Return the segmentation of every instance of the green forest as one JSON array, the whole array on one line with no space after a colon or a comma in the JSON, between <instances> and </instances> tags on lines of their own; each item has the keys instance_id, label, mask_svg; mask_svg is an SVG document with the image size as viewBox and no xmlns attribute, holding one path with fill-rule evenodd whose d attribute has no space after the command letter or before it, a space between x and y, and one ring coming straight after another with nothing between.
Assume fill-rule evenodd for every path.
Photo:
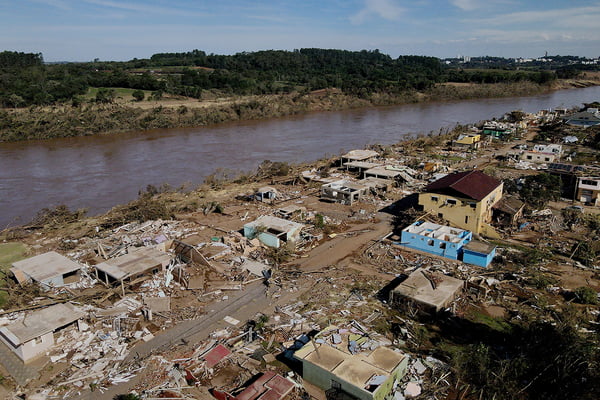
<instances>
[{"instance_id":1,"label":"green forest","mask_svg":"<svg viewBox=\"0 0 600 400\"><path fill-rule=\"evenodd\" d=\"M349 95L365 98L375 93L397 94L402 92L426 90L439 83L450 82L490 83L529 81L540 84L556 80L557 72L542 70L464 69L445 65L439 58L422 56L401 56L393 58L376 50L351 51L309 48L291 51L277 50L238 53L233 55L217 55L198 50L181 53L161 53L152 55L149 59L135 59L123 62L44 63L42 54L23 53L8 51L0 52L0 104L5 107L20 107L71 102L78 104L89 88L127 88L152 91L155 99L165 94L180 95L201 99L206 90L230 95L284 94L294 92L307 92L328 88L337 88ZM103 92L99 102L110 102L112 97Z\"/></svg>"}]
</instances>

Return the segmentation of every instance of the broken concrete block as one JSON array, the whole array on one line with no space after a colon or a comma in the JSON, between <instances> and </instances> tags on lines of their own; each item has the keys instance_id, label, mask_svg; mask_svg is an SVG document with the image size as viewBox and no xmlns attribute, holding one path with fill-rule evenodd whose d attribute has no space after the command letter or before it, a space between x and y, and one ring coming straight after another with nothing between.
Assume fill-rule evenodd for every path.
<instances>
[{"instance_id":1,"label":"broken concrete block","mask_svg":"<svg viewBox=\"0 0 600 400\"><path fill-rule=\"evenodd\" d=\"M262 357L263 359L266 363L270 363L276 360L275 356L272 356L274 355L269 353L267 354L266 354Z\"/></svg>"},{"instance_id":2,"label":"broken concrete block","mask_svg":"<svg viewBox=\"0 0 600 400\"><path fill-rule=\"evenodd\" d=\"M417 360L413 365L414 370L420 375L424 373L427 369L427 367L419 360Z\"/></svg>"},{"instance_id":3,"label":"broken concrete block","mask_svg":"<svg viewBox=\"0 0 600 400\"><path fill-rule=\"evenodd\" d=\"M419 385L415 382L409 382L406 387L404 391L404 395L408 398L418 397L421 393L421 386Z\"/></svg>"},{"instance_id":4,"label":"broken concrete block","mask_svg":"<svg viewBox=\"0 0 600 400\"><path fill-rule=\"evenodd\" d=\"M155 336L151 333L149 333L142 337L142 340L145 342L147 342L153 339L154 337Z\"/></svg>"}]
</instances>

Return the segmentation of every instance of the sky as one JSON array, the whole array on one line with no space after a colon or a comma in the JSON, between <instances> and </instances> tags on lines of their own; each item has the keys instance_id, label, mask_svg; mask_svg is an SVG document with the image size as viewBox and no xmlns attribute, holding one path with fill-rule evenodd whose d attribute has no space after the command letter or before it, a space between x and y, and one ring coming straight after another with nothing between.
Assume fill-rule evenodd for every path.
<instances>
[{"instance_id":1,"label":"sky","mask_svg":"<svg viewBox=\"0 0 600 400\"><path fill-rule=\"evenodd\" d=\"M137 58L147 58L158 52L179 52L200 49L208 53L223 54L271 49L330 48L350 50L377 49L395 58L400 55L428 55L443 58L460 56L539 57L545 54L575 55L595 58L600 56L600 0L297 0L0 0L0 50L42 53L46 61L90 61L94 59L121 61Z\"/></svg>"}]
</instances>

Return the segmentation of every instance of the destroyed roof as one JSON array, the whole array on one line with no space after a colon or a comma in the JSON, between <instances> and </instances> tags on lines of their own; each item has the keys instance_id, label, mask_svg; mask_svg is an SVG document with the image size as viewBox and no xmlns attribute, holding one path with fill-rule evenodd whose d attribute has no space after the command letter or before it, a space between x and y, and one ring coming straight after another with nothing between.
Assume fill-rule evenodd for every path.
<instances>
[{"instance_id":1,"label":"destroyed roof","mask_svg":"<svg viewBox=\"0 0 600 400\"><path fill-rule=\"evenodd\" d=\"M493 208L500 211L510 215L515 215L523 208L525 203L513 196L505 196L498 202L493 206Z\"/></svg>"},{"instance_id":2,"label":"destroyed roof","mask_svg":"<svg viewBox=\"0 0 600 400\"><path fill-rule=\"evenodd\" d=\"M426 186L424 190L428 192L443 194L454 195L461 197L465 197L480 201L502 184L500 181L477 170L455 173L447 175L440 179Z\"/></svg>"},{"instance_id":3,"label":"destroyed roof","mask_svg":"<svg viewBox=\"0 0 600 400\"><path fill-rule=\"evenodd\" d=\"M357 181L359 184L364 186L368 188L386 188L390 185L390 181L385 179L382 179L374 177L368 177Z\"/></svg>"},{"instance_id":4,"label":"destroyed roof","mask_svg":"<svg viewBox=\"0 0 600 400\"><path fill-rule=\"evenodd\" d=\"M52 251L13 263L11 270L20 283L28 278L22 276L21 272L35 281L42 282L49 279L76 271L80 269L80 265L56 252Z\"/></svg>"},{"instance_id":5,"label":"destroyed roof","mask_svg":"<svg viewBox=\"0 0 600 400\"><path fill-rule=\"evenodd\" d=\"M594 113L590 112L586 110L587 111L582 111L574 114L563 117L563 119L567 121L568 122L573 120L582 121L587 121L600 123L600 117Z\"/></svg>"},{"instance_id":6,"label":"destroyed roof","mask_svg":"<svg viewBox=\"0 0 600 400\"><path fill-rule=\"evenodd\" d=\"M117 280L121 280L147 271L156 268L161 268L167 266L171 260L171 256L156 249L147 247L142 247L131 251L127 254L111 259L107 260L102 263L95 266L96 269L105 273Z\"/></svg>"},{"instance_id":7,"label":"destroyed roof","mask_svg":"<svg viewBox=\"0 0 600 400\"><path fill-rule=\"evenodd\" d=\"M257 188L257 193L262 193L277 192L277 189L274 188L270 186L265 186L258 189Z\"/></svg>"},{"instance_id":8,"label":"destroyed roof","mask_svg":"<svg viewBox=\"0 0 600 400\"><path fill-rule=\"evenodd\" d=\"M268 215L265 215L260 217L254 221L247 224L244 226L250 227L254 227L263 226L266 228L271 228L276 230L280 232L289 232L303 227L303 224Z\"/></svg>"},{"instance_id":9,"label":"destroyed roof","mask_svg":"<svg viewBox=\"0 0 600 400\"><path fill-rule=\"evenodd\" d=\"M483 254L487 255L493 252L496 247L496 246L493 245L488 243L476 240L472 240L462 248L465 250L468 250L476 253Z\"/></svg>"},{"instance_id":10,"label":"destroyed roof","mask_svg":"<svg viewBox=\"0 0 600 400\"><path fill-rule=\"evenodd\" d=\"M350 180L343 179L333 182L324 184L321 186L335 189L341 191L345 191L347 188L351 191L361 191L367 188L363 185L362 185L357 182L350 181Z\"/></svg>"},{"instance_id":11,"label":"destroyed roof","mask_svg":"<svg viewBox=\"0 0 600 400\"><path fill-rule=\"evenodd\" d=\"M263 374L245 389L235 397L238 400L278 400L283 398L289 394L294 387L294 383L271 371L268 371Z\"/></svg>"},{"instance_id":12,"label":"destroyed roof","mask_svg":"<svg viewBox=\"0 0 600 400\"><path fill-rule=\"evenodd\" d=\"M406 180L412 180L412 177L410 177L405 173L401 171L383 166L379 166L372 168L365 171L365 174L384 176L391 179L399 176Z\"/></svg>"},{"instance_id":13,"label":"destroyed roof","mask_svg":"<svg viewBox=\"0 0 600 400\"><path fill-rule=\"evenodd\" d=\"M344 335L341 343L337 344L335 347L326 343L319 344L314 340L306 344L294 354L295 357L309 362L320 367L333 374L339 378L353 385L364 389L373 376L384 376L389 377L406 356L391 349L386 347L380 346L373 350L352 354L348 349L349 337ZM331 327L316 335L315 339L325 332L331 332Z\"/></svg>"},{"instance_id":14,"label":"destroyed roof","mask_svg":"<svg viewBox=\"0 0 600 400\"><path fill-rule=\"evenodd\" d=\"M441 240L446 242L459 243L463 241L468 235L469 231L448 226L441 225L426 221L417 221L402 230L405 232Z\"/></svg>"},{"instance_id":15,"label":"destroyed roof","mask_svg":"<svg viewBox=\"0 0 600 400\"><path fill-rule=\"evenodd\" d=\"M379 166L381 166L381 164L377 163L362 161L350 161L352 162L347 162L343 164L343 166L351 168L357 168L366 169L373 168Z\"/></svg>"},{"instance_id":16,"label":"destroyed roof","mask_svg":"<svg viewBox=\"0 0 600 400\"><path fill-rule=\"evenodd\" d=\"M352 150L342 156L342 158L343 158L356 161L361 161L369 159L373 157L378 156L378 154L376 151L368 150Z\"/></svg>"},{"instance_id":17,"label":"destroyed roof","mask_svg":"<svg viewBox=\"0 0 600 400\"><path fill-rule=\"evenodd\" d=\"M212 368L224 359L231 355L231 351L222 345L220 343L203 356L203 357L207 364L207 368Z\"/></svg>"},{"instance_id":18,"label":"destroyed roof","mask_svg":"<svg viewBox=\"0 0 600 400\"><path fill-rule=\"evenodd\" d=\"M393 292L412 299L418 302L440 309L449 301L454 297L455 293L463 287L465 281L442 274L438 272L427 271L420 268L410 274L408 278L399 284L393 291ZM427 275L431 276L436 280L435 287L430 279Z\"/></svg>"},{"instance_id":19,"label":"destroyed roof","mask_svg":"<svg viewBox=\"0 0 600 400\"><path fill-rule=\"evenodd\" d=\"M12 341L15 337L18 342L14 345L20 345L71 323L83 317L84 313L76 310L71 304L65 303L61 303L31 313L25 316L24 320L10 324L10 325L0 328L0 331Z\"/></svg>"},{"instance_id":20,"label":"destroyed roof","mask_svg":"<svg viewBox=\"0 0 600 400\"><path fill-rule=\"evenodd\" d=\"M280 208L277 210L279 213L286 214L292 214L295 212L302 211L306 211L306 207L300 206L294 204L284 207Z\"/></svg>"}]
</instances>

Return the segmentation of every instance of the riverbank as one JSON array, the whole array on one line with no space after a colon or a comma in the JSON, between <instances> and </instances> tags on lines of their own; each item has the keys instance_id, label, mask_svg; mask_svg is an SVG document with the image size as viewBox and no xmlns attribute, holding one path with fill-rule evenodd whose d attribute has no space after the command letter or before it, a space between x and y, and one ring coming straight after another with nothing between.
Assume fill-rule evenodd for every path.
<instances>
[{"instance_id":1,"label":"riverbank","mask_svg":"<svg viewBox=\"0 0 600 400\"><path fill-rule=\"evenodd\" d=\"M585 80L561 80L549 85L539 85L532 82L487 84L442 84L423 92L408 92L397 95L376 92L365 99L347 95L336 89L321 90L305 94L296 93L279 95L237 97L199 101L185 98L169 98L157 101L137 103L121 102L110 104L85 104L75 107L68 105L48 107L33 107L25 109L0 111L0 142L111 134L154 129L199 127L234 121L259 120L302 114L317 111L335 111L376 106L487 98L494 98L535 95L559 89L588 87L600 84L600 80L595 76Z\"/></svg>"}]
</instances>

